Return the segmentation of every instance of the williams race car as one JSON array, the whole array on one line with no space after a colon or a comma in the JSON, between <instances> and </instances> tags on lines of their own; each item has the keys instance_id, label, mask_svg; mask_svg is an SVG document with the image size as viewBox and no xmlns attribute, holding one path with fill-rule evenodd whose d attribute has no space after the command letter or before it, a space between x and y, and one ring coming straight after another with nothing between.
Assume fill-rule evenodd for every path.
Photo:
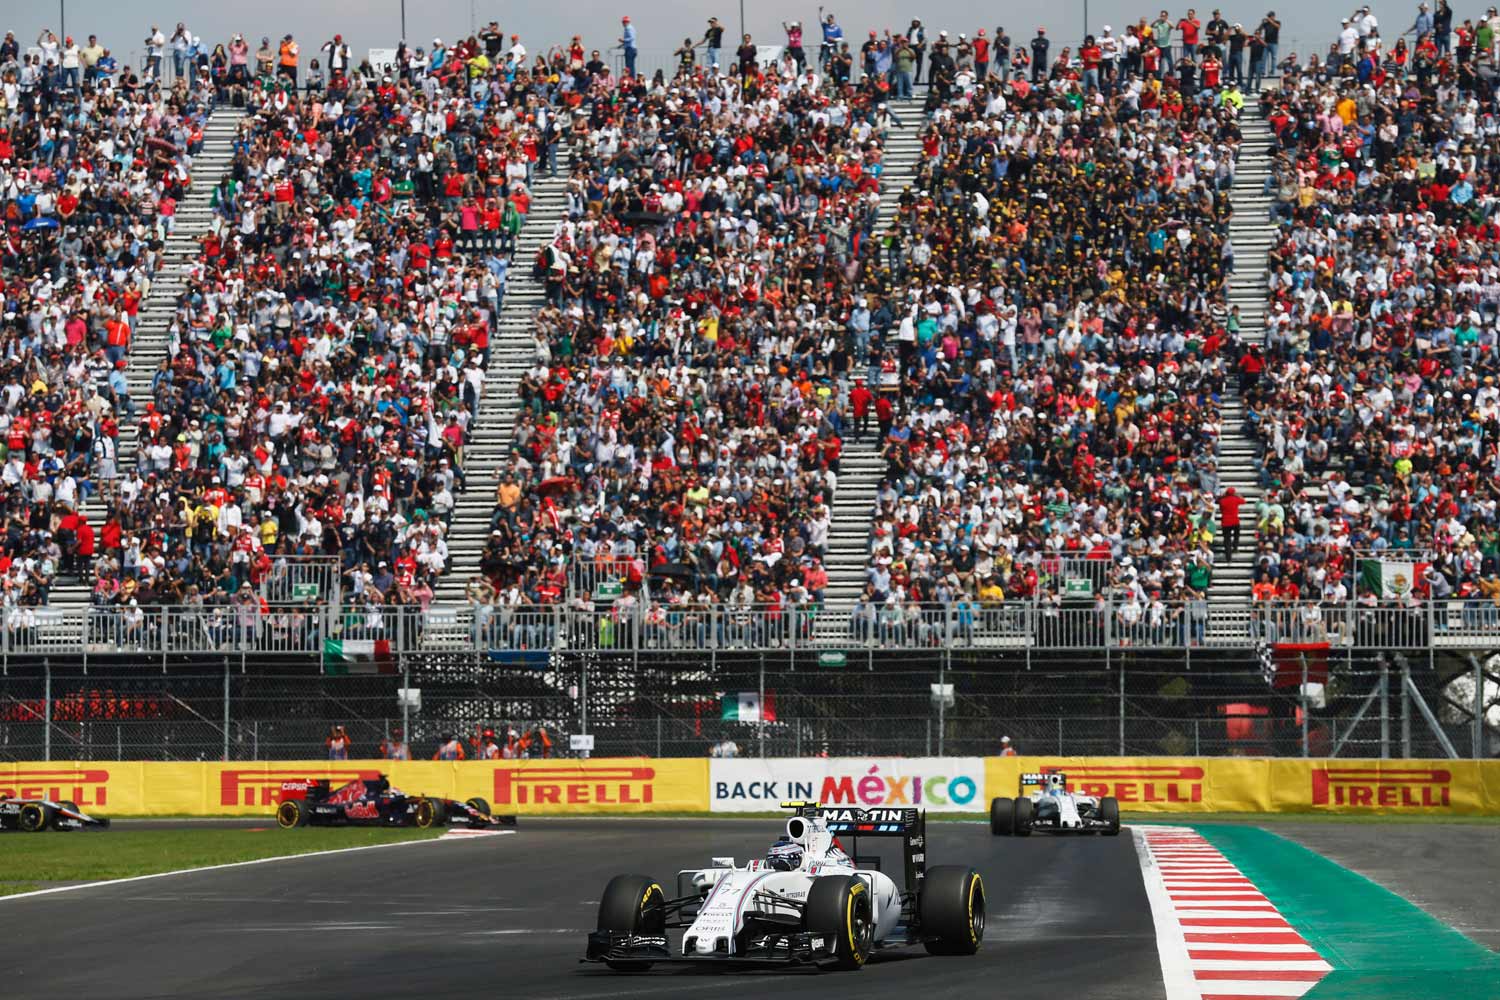
<instances>
[{"instance_id":1,"label":"williams race car","mask_svg":"<svg viewBox=\"0 0 1500 1000\"><path fill-rule=\"evenodd\" d=\"M284 829L313 825L412 826L423 829L450 824L463 824L476 829L516 825L516 816L492 816L487 800L475 797L464 802L407 794L391 786L385 775L378 778L354 780L334 790L328 780L310 779L283 782L276 812L277 824Z\"/></svg>"},{"instance_id":2,"label":"williams race car","mask_svg":"<svg viewBox=\"0 0 1500 1000\"><path fill-rule=\"evenodd\" d=\"M0 830L17 830L25 832L42 832L49 830L64 832L89 828L108 828L109 819L89 816L71 801L56 802L43 799L18 799L0 795Z\"/></svg>"},{"instance_id":3,"label":"williams race car","mask_svg":"<svg viewBox=\"0 0 1500 1000\"><path fill-rule=\"evenodd\" d=\"M1106 836L1118 836L1121 826L1117 798L1088 796L1068 791L1066 774L1054 773L1028 773L1021 776L1018 798L994 798L991 805L991 833L998 836L1028 836L1033 832L1063 834L1100 834Z\"/></svg>"},{"instance_id":4,"label":"williams race car","mask_svg":"<svg viewBox=\"0 0 1500 1000\"><path fill-rule=\"evenodd\" d=\"M972 955L981 947L985 926L985 893L980 875L967 866L926 866L925 812L914 808L845 809L798 801L781 803L795 812L766 856L737 867L733 858L714 858L711 867L678 872L675 895L669 898L659 883L643 875L620 875L609 881L599 905L597 930L588 936L585 960L603 963L618 971L642 971L659 962L814 964L852 970L862 967L872 954L885 948L921 944L933 955ZM900 884L880 869L880 858L858 855L858 837L901 838L904 870ZM849 854L838 838L849 837Z\"/></svg>"}]
</instances>

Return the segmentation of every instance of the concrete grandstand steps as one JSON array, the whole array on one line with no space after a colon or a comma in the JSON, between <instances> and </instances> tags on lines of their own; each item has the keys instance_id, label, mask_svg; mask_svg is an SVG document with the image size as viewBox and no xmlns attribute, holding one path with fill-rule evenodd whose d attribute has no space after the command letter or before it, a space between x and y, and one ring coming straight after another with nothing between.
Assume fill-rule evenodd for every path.
<instances>
[{"instance_id":1,"label":"concrete grandstand steps","mask_svg":"<svg viewBox=\"0 0 1500 1000\"><path fill-rule=\"evenodd\" d=\"M545 302L545 286L532 277L532 263L538 250L554 238L557 224L564 218L567 205L566 188L570 157L559 156L559 173L553 177L537 176L532 186L532 208L526 225L518 235L500 314L496 317L484 393L465 448L466 488L457 495L447 537L449 550L448 571L435 588L434 603L451 605L464 603L466 582L477 572L480 555L488 537L500 472L509 454L509 445L520 405L517 387L534 360L534 314Z\"/></svg>"},{"instance_id":2,"label":"concrete grandstand steps","mask_svg":"<svg viewBox=\"0 0 1500 1000\"><path fill-rule=\"evenodd\" d=\"M205 125L203 143L190 168L193 180L190 192L177 207L175 232L165 239L162 263L152 282L149 296L143 301L132 338L127 377L130 395L139 415L150 395L150 381L168 346L167 332L179 298L187 285L185 274L197 254L199 238L210 229L214 214L211 205L212 191L233 161L235 140L246 109L223 106L214 111ZM122 472L135 464L139 428L122 422L117 463Z\"/></svg>"},{"instance_id":3,"label":"concrete grandstand steps","mask_svg":"<svg viewBox=\"0 0 1500 1000\"><path fill-rule=\"evenodd\" d=\"M1248 345L1264 344L1267 289L1266 256L1276 240L1276 228L1268 217L1275 197L1263 192L1273 161L1266 151L1273 140L1268 124L1254 110L1247 110L1240 119L1243 140L1231 196L1234 212L1229 234L1235 249L1235 272L1230 281L1229 304L1240 308L1241 340ZM1253 581L1251 571L1256 546L1253 507L1262 494L1257 467L1258 443L1246 433L1246 410L1235 379L1229 379L1220 402L1222 432L1218 452L1219 492L1231 486L1248 502L1241 515L1241 543L1234 563L1226 562L1221 546L1218 551L1209 597L1210 604L1241 605L1248 599Z\"/></svg>"},{"instance_id":4,"label":"concrete grandstand steps","mask_svg":"<svg viewBox=\"0 0 1500 1000\"><path fill-rule=\"evenodd\" d=\"M859 439L854 437L852 427L846 435L837 483L831 503L828 541L823 561L829 580L824 597L826 604L843 607L851 605L863 590L875 501L885 467L876 430ZM926 120L921 99L890 100L890 109L901 124L893 126L885 138L880 211L875 229L877 237L893 219L902 188L914 183L921 156L920 133ZM817 626L820 638L835 638L842 635L842 626L825 618Z\"/></svg>"}]
</instances>

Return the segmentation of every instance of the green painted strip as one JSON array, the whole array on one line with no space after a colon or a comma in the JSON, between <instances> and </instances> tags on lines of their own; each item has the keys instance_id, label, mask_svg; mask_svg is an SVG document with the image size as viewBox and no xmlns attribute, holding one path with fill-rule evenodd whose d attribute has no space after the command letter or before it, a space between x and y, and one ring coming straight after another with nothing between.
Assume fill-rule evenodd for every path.
<instances>
[{"instance_id":1,"label":"green painted strip","mask_svg":"<svg viewBox=\"0 0 1500 1000\"><path fill-rule=\"evenodd\" d=\"M1194 828L1258 886L1299 933L1335 968L1305 996L1306 1000L1492 1000L1500 997L1500 955L1494 954L1389 890L1298 844L1260 828L1224 825L1201 825Z\"/></svg>"}]
</instances>

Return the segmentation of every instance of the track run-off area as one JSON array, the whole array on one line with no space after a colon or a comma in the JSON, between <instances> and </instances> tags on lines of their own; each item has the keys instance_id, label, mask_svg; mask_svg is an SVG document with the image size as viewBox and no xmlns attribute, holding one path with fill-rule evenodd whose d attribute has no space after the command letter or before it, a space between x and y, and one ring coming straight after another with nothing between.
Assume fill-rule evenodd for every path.
<instances>
[{"instance_id":1,"label":"track run-off area","mask_svg":"<svg viewBox=\"0 0 1500 1000\"><path fill-rule=\"evenodd\" d=\"M1485 947L1500 922L1500 894L1473 890L1476 880L1494 886L1500 828L1327 824L1281 831L1237 824L1139 825L1114 838L995 838L983 823L929 824L929 864L970 864L984 876L989 922L982 951L970 958L933 957L913 948L881 953L855 974L774 968L748 972L673 966L627 976L579 962L602 888L614 873L639 872L671 884L678 869L704 866L712 856L759 857L776 837L777 821L686 819L525 819L514 836L444 839L93 885L66 892L0 898L0 957L8 996L221 997L474 994L497 992L530 998L749 996L1192 998L1303 996L1317 998L1500 998L1500 955ZM1390 829L1434 845L1404 870L1390 858ZM1449 837L1453 852L1440 869L1420 871ZM265 836L295 838L298 831L266 831ZM1309 848L1321 837L1338 850Z\"/></svg>"}]
</instances>

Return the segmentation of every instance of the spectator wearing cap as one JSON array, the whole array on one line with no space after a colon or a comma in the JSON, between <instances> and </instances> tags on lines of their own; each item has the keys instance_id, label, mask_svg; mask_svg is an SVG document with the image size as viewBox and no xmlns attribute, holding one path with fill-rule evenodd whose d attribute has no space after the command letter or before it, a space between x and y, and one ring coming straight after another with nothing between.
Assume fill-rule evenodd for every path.
<instances>
[{"instance_id":1,"label":"spectator wearing cap","mask_svg":"<svg viewBox=\"0 0 1500 1000\"><path fill-rule=\"evenodd\" d=\"M625 15L621 18L622 29L618 41L622 51L626 72L633 77L636 73L636 63L638 51L637 41L638 37L636 29L629 16Z\"/></svg>"}]
</instances>

